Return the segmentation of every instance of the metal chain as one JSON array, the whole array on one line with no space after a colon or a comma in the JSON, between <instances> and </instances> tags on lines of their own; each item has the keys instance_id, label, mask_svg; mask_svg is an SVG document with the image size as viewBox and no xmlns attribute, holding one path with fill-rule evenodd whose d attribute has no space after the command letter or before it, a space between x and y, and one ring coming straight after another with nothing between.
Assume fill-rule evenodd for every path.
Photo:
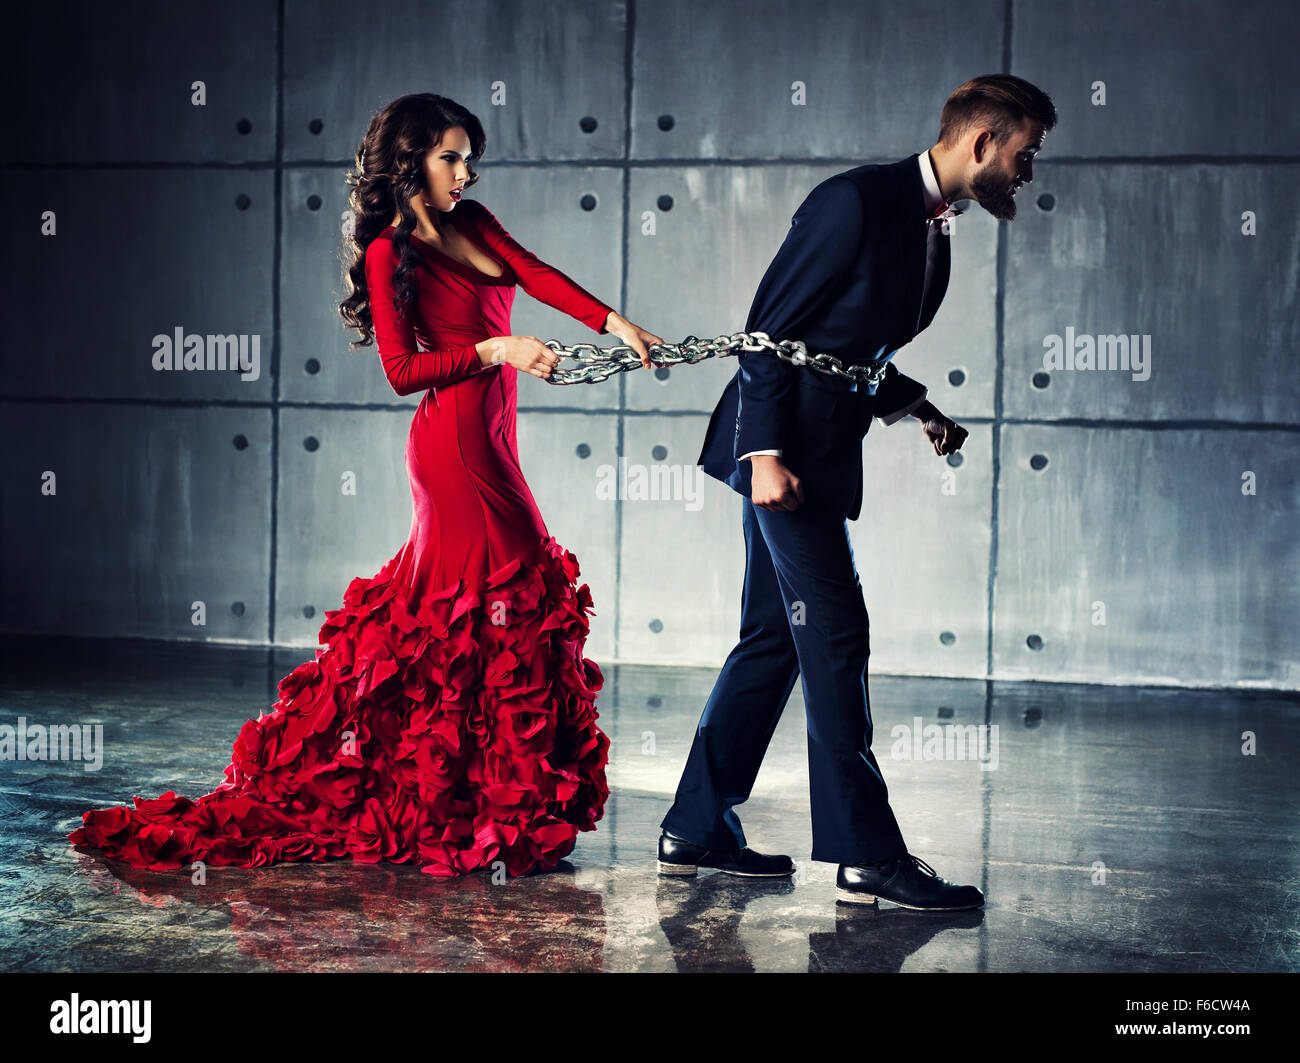
<instances>
[{"instance_id":1,"label":"metal chain","mask_svg":"<svg viewBox=\"0 0 1300 1063\"><path fill-rule=\"evenodd\" d=\"M654 344L647 348L655 365L694 364L707 358L730 356L741 350L754 351L769 350L784 361L800 366L805 366L826 374L865 383L874 388L883 378L889 363L887 359L879 360L870 365L853 364L846 367L837 357L825 353L809 356L804 342L795 340L772 341L765 332L740 332L710 340L689 336L679 344ZM546 382L558 385L599 382L616 373L641 368L640 358L632 347L625 345L602 348L592 344L563 345L554 339L544 344L563 358L573 358L579 364L570 370L556 366Z\"/></svg>"}]
</instances>

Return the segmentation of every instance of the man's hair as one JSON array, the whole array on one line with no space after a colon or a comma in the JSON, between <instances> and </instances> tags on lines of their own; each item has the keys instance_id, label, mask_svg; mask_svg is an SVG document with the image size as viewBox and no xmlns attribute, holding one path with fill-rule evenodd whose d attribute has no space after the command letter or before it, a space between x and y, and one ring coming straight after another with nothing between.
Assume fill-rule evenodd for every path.
<instances>
[{"instance_id":1,"label":"man's hair","mask_svg":"<svg viewBox=\"0 0 1300 1063\"><path fill-rule=\"evenodd\" d=\"M955 89L944 104L940 119L939 142L951 148L975 125L992 129L996 144L1003 145L1027 117L1041 123L1049 131L1057 122L1057 114L1051 98L1029 82L1009 74L993 74L973 78Z\"/></svg>"}]
</instances>

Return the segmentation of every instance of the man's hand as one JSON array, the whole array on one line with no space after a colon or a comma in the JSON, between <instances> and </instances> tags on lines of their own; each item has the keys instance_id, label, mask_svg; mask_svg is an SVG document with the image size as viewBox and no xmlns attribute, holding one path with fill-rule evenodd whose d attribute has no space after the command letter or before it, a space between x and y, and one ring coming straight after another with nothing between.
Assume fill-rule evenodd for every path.
<instances>
[{"instance_id":1,"label":"man's hand","mask_svg":"<svg viewBox=\"0 0 1300 1063\"><path fill-rule=\"evenodd\" d=\"M936 454L941 456L953 453L960 449L968 435L968 431L944 415L927 400L911 413L921 422L924 433L933 445Z\"/></svg>"},{"instance_id":2,"label":"man's hand","mask_svg":"<svg viewBox=\"0 0 1300 1063\"><path fill-rule=\"evenodd\" d=\"M761 508L778 511L793 511L804 501L801 481L774 455L754 455L748 459L752 465L751 488L751 502Z\"/></svg>"}]
</instances>

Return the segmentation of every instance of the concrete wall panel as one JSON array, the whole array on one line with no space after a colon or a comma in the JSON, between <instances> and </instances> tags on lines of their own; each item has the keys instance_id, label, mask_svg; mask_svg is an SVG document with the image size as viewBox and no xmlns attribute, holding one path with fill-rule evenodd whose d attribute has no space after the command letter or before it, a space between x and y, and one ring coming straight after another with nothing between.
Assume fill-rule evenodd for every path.
<instances>
[{"instance_id":1,"label":"concrete wall panel","mask_svg":"<svg viewBox=\"0 0 1300 1063\"><path fill-rule=\"evenodd\" d=\"M0 624L10 630L263 643L268 637L270 482L271 415L268 410L59 403L2 403L8 438L0 487L3 558Z\"/></svg>"},{"instance_id":2,"label":"concrete wall panel","mask_svg":"<svg viewBox=\"0 0 1300 1063\"><path fill-rule=\"evenodd\" d=\"M603 478L602 469L617 466L618 420L615 415L578 414L537 410L518 415L518 439L520 463L549 533L576 556L580 567L579 584L587 583L592 594L594 612L585 652L592 659L609 662L615 655L615 634L618 611L617 504L597 491Z\"/></svg>"},{"instance_id":3,"label":"concrete wall panel","mask_svg":"<svg viewBox=\"0 0 1300 1063\"><path fill-rule=\"evenodd\" d=\"M1278 122L1278 116L1293 111L1300 82L1294 61L1294 45L1300 33L1300 6L1268 0L1166 0L1156 4L1114 0L1083 3L1043 3L1038 0L1016 0L1012 9L1012 71L1052 92L1061 122L1047 140L1051 153L1079 156L1128 156L1293 154L1300 150L1300 130L1295 122Z\"/></svg>"},{"instance_id":4,"label":"concrete wall panel","mask_svg":"<svg viewBox=\"0 0 1300 1063\"><path fill-rule=\"evenodd\" d=\"M1289 205L1296 176L1292 166L1045 166L1038 168L1018 218L1009 226L1006 307L1005 412L1010 416L1050 419L1070 417L1158 420L1180 419L1296 423L1300 381L1293 364L1300 341L1300 224ZM1054 369L1043 376L1048 343L1079 352L1110 347L1122 339L1129 350L1129 370ZM1253 212L1258 235L1243 235L1244 211ZM1143 363L1131 356L1141 342Z\"/></svg>"},{"instance_id":5,"label":"concrete wall panel","mask_svg":"<svg viewBox=\"0 0 1300 1063\"><path fill-rule=\"evenodd\" d=\"M814 157L897 157L914 151L921 139L937 133L937 106L962 80L1000 67L1003 5L997 0L978 0L963 7L958 17L951 6L932 0L903 5L882 0L827 0L807 9L772 0L741 4L706 4L671 0L637 7L634 53L634 99L631 154L634 158L783 159Z\"/></svg>"},{"instance_id":6,"label":"concrete wall panel","mask_svg":"<svg viewBox=\"0 0 1300 1063\"><path fill-rule=\"evenodd\" d=\"M314 648L326 611L340 608L344 592L353 578L373 576L399 551L409 536L412 505L404 454L412 417L411 411L353 411L289 408L280 411L277 511L276 641Z\"/></svg>"},{"instance_id":7,"label":"concrete wall panel","mask_svg":"<svg viewBox=\"0 0 1300 1063\"><path fill-rule=\"evenodd\" d=\"M937 456L916 419L909 416L889 427L876 420L864 440L864 496L861 517L848 525L870 621L871 669L876 672L977 677L984 676L987 654L988 567L990 546L991 432L989 424L965 424L970 434L958 456Z\"/></svg>"},{"instance_id":8,"label":"concrete wall panel","mask_svg":"<svg viewBox=\"0 0 1300 1063\"><path fill-rule=\"evenodd\" d=\"M182 5L146 0L124 7L75 0L48 9L32 5L12 6L6 13L6 38L15 43L0 79L7 99L32 104L10 109L0 163L89 164L148 161L173 163L270 161L275 155L276 69L276 6L254 0L231 0L218 5ZM188 230L168 227L160 231L181 233Z\"/></svg>"},{"instance_id":9,"label":"concrete wall panel","mask_svg":"<svg viewBox=\"0 0 1300 1063\"><path fill-rule=\"evenodd\" d=\"M1298 451L1294 432L1088 428L1009 425L1003 428L994 653L997 674L1013 678L1215 685L1230 677L1243 684L1295 687L1300 683L1300 656L1294 635L1300 591L1300 550L1294 530L1300 517L1300 492L1293 471Z\"/></svg>"},{"instance_id":10,"label":"concrete wall panel","mask_svg":"<svg viewBox=\"0 0 1300 1063\"><path fill-rule=\"evenodd\" d=\"M720 666L738 638L745 557L739 494L708 476L695 463L707 421L706 416L633 416L624 420L624 453L627 457L626 500L622 505L619 652L622 659L652 663L688 663ZM654 491L655 482L671 489ZM643 493L637 483L648 485Z\"/></svg>"},{"instance_id":11,"label":"concrete wall panel","mask_svg":"<svg viewBox=\"0 0 1300 1063\"><path fill-rule=\"evenodd\" d=\"M362 9L341 0L290 0L286 3L285 150L288 160L352 158L373 113L403 93L432 92L453 98L479 116L487 141L487 159L592 159L621 155L624 136L623 108L626 5L608 0L568 0L561 6L502 0L480 5L431 4L413 0L394 0Z\"/></svg>"},{"instance_id":12,"label":"concrete wall panel","mask_svg":"<svg viewBox=\"0 0 1300 1063\"><path fill-rule=\"evenodd\" d=\"M10 323L3 393L22 396L263 402L270 398L273 355L274 176L267 171L186 169L181 174L152 170L8 171L0 179L11 202L46 204L53 215L54 235L42 235L43 219L35 212L7 229L8 260L23 265L10 271L11 299L23 309ZM242 344L257 355L247 379L236 369L155 371L155 337L165 337L174 350L177 332L216 354Z\"/></svg>"}]
</instances>

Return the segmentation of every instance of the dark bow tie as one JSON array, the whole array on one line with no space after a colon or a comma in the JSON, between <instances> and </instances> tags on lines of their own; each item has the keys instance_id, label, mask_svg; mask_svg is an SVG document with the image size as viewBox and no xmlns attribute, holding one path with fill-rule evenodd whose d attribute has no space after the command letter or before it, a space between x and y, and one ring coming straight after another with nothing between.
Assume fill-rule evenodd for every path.
<instances>
[{"instance_id":1,"label":"dark bow tie","mask_svg":"<svg viewBox=\"0 0 1300 1063\"><path fill-rule=\"evenodd\" d=\"M965 212L965 208L955 208L945 201L941 201L927 217L927 222L932 223L941 223L956 217Z\"/></svg>"}]
</instances>

